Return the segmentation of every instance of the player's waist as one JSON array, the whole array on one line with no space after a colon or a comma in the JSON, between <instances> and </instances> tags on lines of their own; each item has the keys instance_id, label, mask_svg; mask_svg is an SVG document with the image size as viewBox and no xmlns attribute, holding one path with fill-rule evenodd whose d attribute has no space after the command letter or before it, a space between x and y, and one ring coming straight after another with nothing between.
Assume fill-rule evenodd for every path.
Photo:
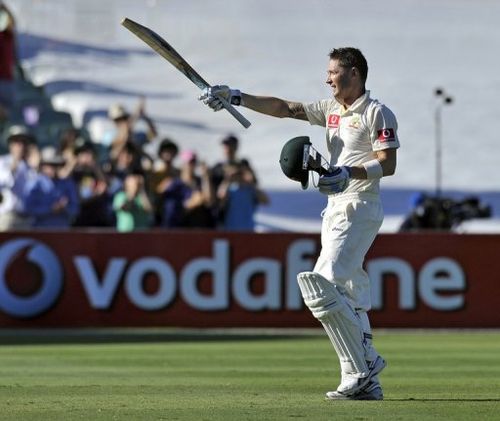
<instances>
[{"instance_id":1,"label":"player's waist","mask_svg":"<svg viewBox=\"0 0 500 421\"><path fill-rule=\"evenodd\" d=\"M347 191L342 193L328 195L328 203L340 203L345 201L360 200L368 201L373 202L380 202L380 196L378 193L366 191L350 192Z\"/></svg>"}]
</instances>

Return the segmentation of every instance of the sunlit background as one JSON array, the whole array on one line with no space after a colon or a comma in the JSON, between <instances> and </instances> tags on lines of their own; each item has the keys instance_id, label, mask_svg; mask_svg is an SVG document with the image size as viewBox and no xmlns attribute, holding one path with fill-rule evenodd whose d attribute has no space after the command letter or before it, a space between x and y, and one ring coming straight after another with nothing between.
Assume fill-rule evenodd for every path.
<instances>
[{"instance_id":1,"label":"sunlit background","mask_svg":"<svg viewBox=\"0 0 500 421\"><path fill-rule=\"evenodd\" d=\"M197 150L201 158L212 164L220 157L220 138L231 131L241 139L241 155L250 159L258 174L261 185L272 193L282 190L303 195L298 184L285 178L279 168L278 159L283 142L298 135L308 135L319 150L325 151L324 130L298 121L275 119L242 109L253 125L246 131L226 112L215 114L197 100L199 89L120 25L124 16L150 27L166 39L211 83L223 83L250 93L272 95L299 101L314 101L331 95L325 81L329 49L341 46L358 46L367 57L370 69L367 83L372 96L389 106L398 118L401 145L397 175L383 180L387 215L399 215L409 208L408 198L415 192L436 189L436 158L435 111L441 102L434 94L435 88L443 88L455 101L442 109L442 188L455 194L479 193L493 204L494 213L499 213L495 192L499 190L498 163L497 99L500 92L498 46L500 42L500 3L490 0L407 0L355 1L289 0L237 2L227 0L211 1L151 0L147 1L117 0L9 0L8 4L17 17L20 59L28 77L37 84L44 85L56 109L70 111L76 125L85 125L98 143L106 125L106 109L118 101L133 110L141 95L145 95L148 111L160 128L160 136L173 138L181 147ZM276 214L285 211L279 198L263 213ZM317 219L318 204L302 211L301 217ZM312 202L322 203L320 197L310 195Z\"/></svg>"}]
</instances>

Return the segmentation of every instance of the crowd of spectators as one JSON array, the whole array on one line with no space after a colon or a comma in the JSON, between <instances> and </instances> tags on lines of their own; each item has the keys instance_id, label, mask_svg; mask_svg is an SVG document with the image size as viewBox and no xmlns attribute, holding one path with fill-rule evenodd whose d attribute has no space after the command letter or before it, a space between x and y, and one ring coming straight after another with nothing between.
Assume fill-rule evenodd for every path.
<instances>
[{"instance_id":1,"label":"crowd of spectators","mask_svg":"<svg viewBox=\"0 0 500 421\"><path fill-rule=\"evenodd\" d=\"M0 0L0 231L36 228L51 229L66 229L71 227L114 228L121 232L157 228L203 228L237 230L255 230L254 214L257 206L268 201L267 195L259 188L256 176L248 160L237 158L238 139L231 135L224 137L221 143L224 157L212 168L194 150L180 150L176 141L160 134L145 109L145 100L141 98L135 112L130 112L121 104L110 105L107 114L111 128L104 133L100 139L92 139L87 128L75 128L68 113L54 110L50 99L40 87L36 87L25 77L16 55L15 20L5 4Z\"/></svg>"},{"instance_id":2,"label":"crowd of spectators","mask_svg":"<svg viewBox=\"0 0 500 421\"><path fill-rule=\"evenodd\" d=\"M40 147L31 127L23 125L10 125L4 135L8 152L0 156L0 231L36 228L55 229L74 227L113 227L122 232L155 228L203 228L235 230L255 230L254 214L258 205L268 203L267 195L259 188L256 176L248 160L237 158L238 139L232 135L224 137L220 143L225 157L212 168L200 159L197 152L192 150L180 150L176 142L166 137L160 139L156 154L146 153L143 146L158 136L154 123L145 116L142 104L140 117L149 121L149 133L145 136L134 136L134 116L130 115L120 106L110 107L109 115L116 124L116 133L108 149L94 142L76 128L63 129L57 143ZM122 113L115 113L120 108Z\"/></svg>"}]
</instances>

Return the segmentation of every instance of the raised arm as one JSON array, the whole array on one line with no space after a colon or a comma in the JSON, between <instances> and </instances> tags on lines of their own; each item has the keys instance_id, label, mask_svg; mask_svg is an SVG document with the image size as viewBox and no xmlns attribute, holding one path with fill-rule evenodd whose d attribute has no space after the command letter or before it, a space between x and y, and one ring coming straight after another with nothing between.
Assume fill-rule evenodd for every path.
<instances>
[{"instance_id":1,"label":"raised arm","mask_svg":"<svg viewBox=\"0 0 500 421\"><path fill-rule=\"evenodd\" d=\"M216 85L209 88L207 88L199 98L202 101L215 111L222 109L222 104L219 99L221 97L234 105L240 105L255 111L278 118L292 118L307 121L307 116L301 102L294 102L270 96L257 96L243 93L236 89L232 89L224 85Z\"/></svg>"},{"instance_id":2,"label":"raised arm","mask_svg":"<svg viewBox=\"0 0 500 421\"><path fill-rule=\"evenodd\" d=\"M302 103L289 101L274 97L262 96L256 96L244 93L241 93L241 105L245 107L264 114L281 118L291 118L303 120L308 120Z\"/></svg>"}]
</instances>

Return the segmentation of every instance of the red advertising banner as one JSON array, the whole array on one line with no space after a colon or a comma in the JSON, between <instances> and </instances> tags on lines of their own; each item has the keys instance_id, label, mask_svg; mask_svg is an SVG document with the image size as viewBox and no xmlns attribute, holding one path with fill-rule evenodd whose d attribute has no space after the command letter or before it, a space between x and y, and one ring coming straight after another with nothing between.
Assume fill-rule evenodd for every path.
<instances>
[{"instance_id":1,"label":"red advertising banner","mask_svg":"<svg viewBox=\"0 0 500 421\"><path fill-rule=\"evenodd\" d=\"M167 326L186 327L317 327L318 323L304 306L296 280L296 273L312 269L319 250L319 236L303 234L252 234L199 231L148 232L126 234L99 232L69 231L61 232L0 233L0 327L18 328L49 327ZM372 309L370 316L374 327L500 327L500 314L496 311L500 303L500 236L443 234L392 234L378 236L364 263L372 282Z\"/></svg>"}]
</instances>

